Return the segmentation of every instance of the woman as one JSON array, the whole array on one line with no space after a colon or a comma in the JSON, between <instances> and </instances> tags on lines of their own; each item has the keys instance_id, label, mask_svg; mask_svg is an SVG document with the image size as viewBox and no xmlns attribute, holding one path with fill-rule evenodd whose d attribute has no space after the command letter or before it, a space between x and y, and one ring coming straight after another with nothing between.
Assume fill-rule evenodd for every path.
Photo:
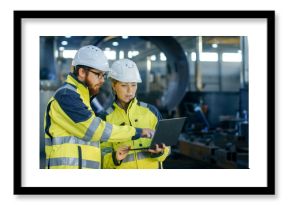
<instances>
[{"instance_id":1,"label":"woman","mask_svg":"<svg viewBox=\"0 0 290 205\"><path fill-rule=\"evenodd\" d=\"M157 108L146 103L140 102L136 99L137 84L142 82L137 66L134 62L128 59L123 59L114 62L109 76L112 82L112 89L115 96L115 100L112 106L108 109L104 118L108 122L118 125L128 125L139 128L148 128L155 130L157 123L162 118ZM105 142L101 143L102 155L103 158L102 163L102 168L107 169L155 169L162 168L162 163L169 154L170 148L165 146L165 144L160 145L156 145L155 149L142 149L150 146L151 138L134 140L123 142Z\"/></svg>"}]
</instances>

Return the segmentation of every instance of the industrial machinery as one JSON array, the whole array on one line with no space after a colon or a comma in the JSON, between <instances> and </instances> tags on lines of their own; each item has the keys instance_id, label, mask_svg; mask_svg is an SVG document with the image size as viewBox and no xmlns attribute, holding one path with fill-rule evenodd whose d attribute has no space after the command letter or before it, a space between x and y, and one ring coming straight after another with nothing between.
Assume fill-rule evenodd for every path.
<instances>
[{"instance_id":1,"label":"industrial machinery","mask_svg":"<svg viewBox=\"0 0 290 205\"><path fill-rule=\"evenodd\" d=\"M134 36L127 38L119 36L70 36L71 48L66 45L66 49L77 49L82 46L90 44L98 46L110 55L115 54L114 58L130 58L138 64L143 82L138 86L138 99L154 105L160 110L164 118L179 117L188 117L180 137L178 145L172 148L172 159L176 153L186 156L193 160L202 161L216 168L248 168L248 90L246 85L247 51L247 39L243 37L206 37L184 36L180 37L162 36ZM45 161L43 131L43 116L48 100L62 83L70 69L71 59L64 56L64 46L60 45L65 41L65 37L59 36L53 37L40 37L40 149L40 168L44 168ZM200 59L204 51L210 52L217 51L220 57L223 50L236 52L239 48L243 54L243 62L234 64L235 68L229 69L232 65L222 64L219 60L215 63L202 63ZM98 102L105 108L110 105L113 98L110 85L107 81L101 89L100 93L97 97ZM202 77L202 70L207 70L210 75ZM167 166L173 168L179 168L179 160L174 165ZM221 44L216 50L211 44ZM213 67L217 68L218 72L213 74ZM217 82L212 79L212 75L216 75ZM119 47L111 46L118 41ZM193 61L193 52L197 54ZM232 91L222 90L226 87ZM228 75L223 80L222 75ZM114 60L109 58L109 63ZM228 69L223 71L223 66ZM230 81L228 85L224 82Z\"/></svg>"},{"instance_id":2,"label":"industrial machinery","mask_svg":"<svg viewBox=\"0 0 290 205\"><path fill-rule=\"evenodd\" d=\"M248 118L247 111L243 110L241 116L239 109L239 93L229 95L227 92L226 94L220 93L217 94L213 93L187 93L181 104L180 104L183 115L188 117L188 120L184 128L182 136L180 138L178 149L180 153L184 154L197 160L205 161L218 167L223 168L248 168ZM216 99L214 102L216 106L209 106L210 102L206 101L214 94ZM203 99L201 104L198 105L197 99ZM219 113L215 113L219 111L216 111L211 109L220 108ZM189 105L191 105L193 109L188 109ZM232 115L229 113L236 113L236 115ZM218 104L222 102L222 106ZM225 108L225 112L221 110ZM233 111L238 110L237 113ZM215 116L219 118L216 120ZM188 102L189 99L192 102Z\"/></svg>"}]
</instances>

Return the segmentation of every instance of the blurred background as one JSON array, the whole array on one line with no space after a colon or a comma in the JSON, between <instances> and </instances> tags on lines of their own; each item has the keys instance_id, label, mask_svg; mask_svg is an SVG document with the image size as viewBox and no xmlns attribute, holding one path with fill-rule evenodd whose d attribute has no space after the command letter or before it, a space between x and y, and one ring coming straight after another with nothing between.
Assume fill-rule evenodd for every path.
<instances>
[{"instance_id":1,"label":"blurred background","mask_svg":"<svg viewBox=\"0 0 290 205\"><path fill-rule=\"evenodd\" d=\"M172 148L172 153L164 163L164 168L171 169L248 169L248 163L248 70L248 40L246 36L41 36L40 41L40 168L44 168L45 162L43 121L44 113L49 99L57 88L61 86L70 70L73 57L79 48L86 45L94 45L103 49L111 65L113 61L125 58L132 59L137 65L141 74L142 83L138 85L137 99L155 105L160 111L164 118L180 117L185 116L187 119L179 138L178 144ZM108 80L102 88L97 98L105 110L113 100Z\"/></svg>"}]
</instances>

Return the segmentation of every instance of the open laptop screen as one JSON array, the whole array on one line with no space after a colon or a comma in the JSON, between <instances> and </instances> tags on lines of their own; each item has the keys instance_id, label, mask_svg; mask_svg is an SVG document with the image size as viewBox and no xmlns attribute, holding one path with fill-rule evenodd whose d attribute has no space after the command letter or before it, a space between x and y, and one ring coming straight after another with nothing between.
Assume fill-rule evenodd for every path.
<instances>
[{"instance_id":1,"label":"open laptop screen","mask_svg":"<svg viewBox=\"0 0 290 205\"><path fill-rule=\"evenodd\" d=\"M164 143L167 146L171 146L176 145L181 131L183 127L186 117L182 117L180 118L176 118L160 120L158 123L156 130L152 139L151 143L149 147L133 149L129 149L131 150L150 149L148 148L155 149L155 144L160 144Z\"/></svg>"}]
</instances>

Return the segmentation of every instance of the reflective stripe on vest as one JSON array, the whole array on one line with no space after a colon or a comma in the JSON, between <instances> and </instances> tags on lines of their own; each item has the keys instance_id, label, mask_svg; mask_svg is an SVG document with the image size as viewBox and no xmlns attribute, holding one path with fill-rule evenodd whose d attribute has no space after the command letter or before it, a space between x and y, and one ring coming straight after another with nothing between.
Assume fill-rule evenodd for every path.
<instances>
[{"instance_id":1,"label":"reflective stripe on vest","mask_svg":"<svg viewBox=\"0 0 290 205\"><path fill-rule=\"evenodd\" d=\"M61 158L51 158L46 161L49 161L49 166L79 166L79 159L77 158L63 157L59 157ZM89 160L82 160L82 168L89 168L96 169L100 168L100 163L98 162L93 161Z\"/></svg>"},{"instance_id":2,"label":"reflective stripe on vest","mask_svg":"<svg viewBox=\"0 0 290 205\"><path fill-rule=\"evenodd\" d=\"M49 133L49 129L51 124L50 120L51 121L49 113L51 104L53 100L51 101L50 101L47 107L46 114L46 123L45 132L48 136L52 138L51 134ZM73 91L76 92L76 88L70 84L65 84L65 85L61 87L58 89L57 90L54 95L55 96L60 90L64 89L68 89Z\"/></svg>"},{"instance_id":3,"label":"reflective stripe on vest","mask_svg":"<svg viewBox=\"0 0 290 205\"><path fill-rule=\"evenodd\" d=\"M45 138L45 145L50 146L55 145L68 144L66 143L72 144L87 145L97 147L99 148L99 142L87 142L80 139L76 137L70 136L66 136L68 137L53 137L52 139L48 138Z\"/></svg>"},{"instance_id":4,"label":"reflective stripe on vest","mask_svg":"<svg viewBox=\"0 0 290 205\"><path fill-rule=\"evenodd\" d=\"M134 160L134 153L132 154L128 154L125 159L122 160L122 163L127 162L135 161Z\"/></svg>"},{"instance_id":5,"label":"reflective stripe on vest","mask_svg":"<svg viewBox=\"0 0 290 205\"><path fill-rule=\"evenodd\" d=\"M146 152L138 152L137 155L137 159L140 160L148 158L152 158L151 157L150 153ZM128 154L126 158L122 160L122 164L124 162L130 162L135 160L134 155L135 154Z\"/></svg>"},{"instance_id":6,"label":"reflective stripe on vest","mask_svg":"<svg viewBox=\"0 0 290 205\"><path fill-rule=\"evenodd\" d=\"M138 152L137 155L138 160L144 159L147 158L151 158L151 157L150 153L146 152Z\"/></svg>"},{"instance_id":7,"label":"reflective stripe on vest","mask_svg":"<svg viewBox=\"0 0 290 205\"><path fill-rule=\"evenodd\" d=\"M147 108L148 107L147 104L148 103L140 102L139 101L140 106Z\"/></svg>"},{"instance_id":8,"label":"reflective stripe on vest","mask_svg":"<svg viewBox=\"0 0 290 205\"><path fill-rule=\"evenodd\" d=\"M68 89L73 91L76 92L76 88L70 84L66 84L64 85L58 89L57 90L54 95L55 96L60 90L64 89Z\"/></svg>"},{"instance_id":9,"label":"reflective stripe on vest","mask_svg":"<svg viewBox=\"0 0 290 205\"><path fill-rule=\"evenodd\" d=\"M112 131L112 124L108 123L106 123L106 125L101 137L101 141L108 141L109 137L110 138Z\"/></svg>"},{"instance_id":10,"label":"reflective stripe on vest","mask_svg":"<svg viewBox=\"0 0 290 205\"><path fill-rule=\"evenodd\" d=\"M83 140L88 141L90 141L99 125L101 121L101 119L99 118L94 118L86 132L84 137Z\"/></svg>"}]
</instances>

